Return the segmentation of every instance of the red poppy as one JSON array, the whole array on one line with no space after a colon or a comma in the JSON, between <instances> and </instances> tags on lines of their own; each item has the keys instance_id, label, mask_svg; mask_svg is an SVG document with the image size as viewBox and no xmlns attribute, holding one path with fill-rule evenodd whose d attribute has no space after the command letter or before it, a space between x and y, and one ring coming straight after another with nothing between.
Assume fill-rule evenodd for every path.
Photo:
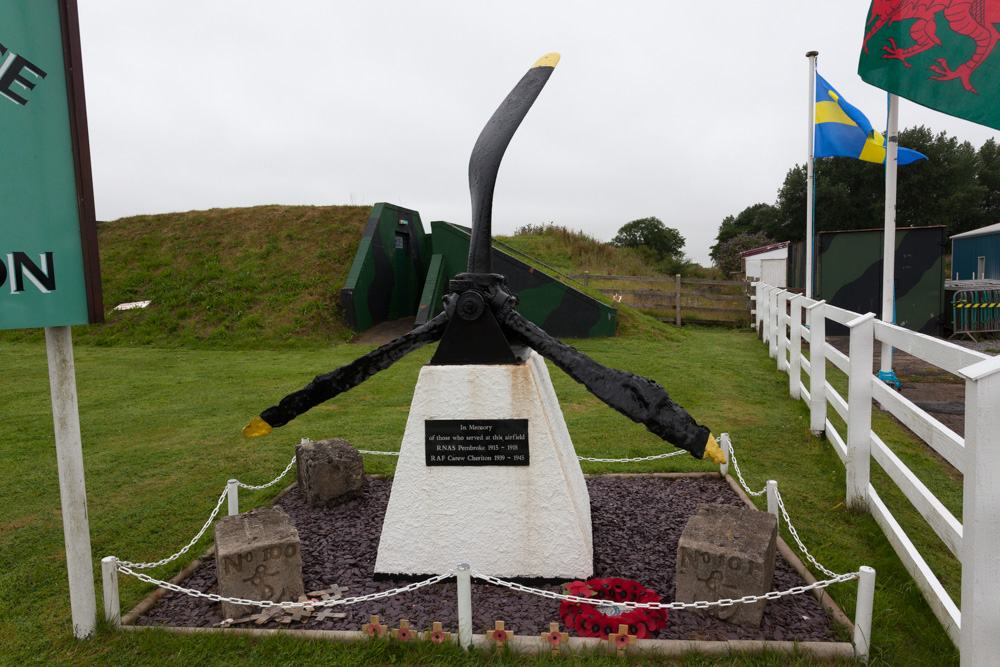
<instances>
[{"instance_id":1,"label":"red poppy","mask_svg":"<svg viewBox=\"0 0 1000 667\"><path fill-rule=\"evenodd\" d=\"M408 641L410 638L410 633L408 629L409 628L401 627L397 632L396 636L398 640L403 641Z\"/></svg>"},{"instance_id":2,"label":"red poppy","mask_svg":"<svg viewBox=\"0 0 1000 667\"><path fill-rule=\"evenodd\" d=\"M561 642L560 632L556 631L554 632L550 632L547 637L547 641L553 646L559 646Z\"/></svg>"},{"instance_id":3,"label":"red poppy","mask_svg":"<svg viewBox=\"0 0 1000 667\"><path fill-rule=\"evenodd\" d=\"M430 633L430 638L431 642L439 643L443 643L445 638L443 631L437 631Z\"/></svg>"},{"instance_id":4,"label":"red poppy","mask_svg":"<svg viewBox=\"0 0 1000 667\"><path fill-rule=\"evenodd\" d=\"M619 625L627 625L630 633L645 638L666 625L667 613L666 609L629 609L617 614L606 605L602 609L590 604L562 601L558 610L566 627L574 629L579 636L606 639L615 632ZM659 595L636 582L619 578L595 579L584 582L576 581L566 585L567 590L582 597L593 597L611 602L659 602ZM580 595L585 591L591 591L590 595ZM605 615L604 610L611 612Z\"/></svg>"}]
</instances>

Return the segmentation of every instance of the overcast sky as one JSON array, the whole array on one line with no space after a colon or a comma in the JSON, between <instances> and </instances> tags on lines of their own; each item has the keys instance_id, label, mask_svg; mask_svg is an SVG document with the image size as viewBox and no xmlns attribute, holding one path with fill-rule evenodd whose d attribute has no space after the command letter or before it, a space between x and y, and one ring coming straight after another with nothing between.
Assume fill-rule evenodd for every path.
<instances>
[{"instance_id":1,"label":"overcast sky","mask_svg":"<svg viewBox=\"0 0 1000 667\"><path fill-rule=\"evenodd\" d=\"M555 222L608 241L626 221L654 215L682 233L688 255L704 265L722 219L758 202L774 203L787 170L807 157L808 50L818 50L820 73L879 128L885 128L886 93L862 82L856 71L870 0L768 0L566 2L403 2L296 0L88 0L80 3L82 45L98 220L130 215L266 204L372 204L382 200L418 210L425 224L438 219L469 225L468 159L479 132L503 98L537 58L549 52L561 53L561 62L509 146L500 169L494 204L493 234L508 234L525 223ZM900 129L921 124L979 146L999 132L900 100Z\"/></svg>"}]
</instances>

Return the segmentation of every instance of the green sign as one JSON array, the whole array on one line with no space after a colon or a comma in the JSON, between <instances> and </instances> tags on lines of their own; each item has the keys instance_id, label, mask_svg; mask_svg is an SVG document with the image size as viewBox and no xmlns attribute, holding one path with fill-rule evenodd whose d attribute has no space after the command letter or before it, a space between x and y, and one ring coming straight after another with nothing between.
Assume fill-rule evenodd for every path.
<instances>
[{"instance_id":1,"label":"green sign","mask_svg":"<svg viewBox=\"0 0 1000 667\"><path fill-rule=\"evenodd\" d=\"M103 313L79 42L76 0L3 0L0 4L0 329L73 325L103 321Z\"/></svg>"}]
</instances>

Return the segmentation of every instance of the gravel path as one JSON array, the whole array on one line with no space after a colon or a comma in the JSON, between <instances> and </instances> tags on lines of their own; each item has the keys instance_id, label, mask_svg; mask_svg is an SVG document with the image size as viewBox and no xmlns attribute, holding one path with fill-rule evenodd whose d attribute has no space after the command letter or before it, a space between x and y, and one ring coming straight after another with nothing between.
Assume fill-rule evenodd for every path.
<instances>
[{"instance_id":1,"label":"gravel path","mask_svg":"<svg viewBox=\"0 0 1000 667\"><path fill-rule=\"evenodd\" d=\"M722 478L595 477L586 482L591 496L596 576L632 579L659 594L664 601L673 600L675 560L679 535L699 503L720 503L742 506L742 502ZM392 480L367 480L363 496L335 509L309 508L295 488L279 502L298 530L301 538L305 591L320 590L336 584L347 588L346 596L357 596L406 585L408 580L372 580L374 561ZM835 626L813 596L805 594L768 602L760 629L744 628L694 612L670 611L668 626L652 636L662 639L765 639L789 641L835 641ZM345 619L309 620L282 626L270 621L260 627L285 627L307 629L359 630L372 614L381 616L381 622L397 627L401 619L409 619L411 628L427 629L433 621L442 622L445 630L457 631L456 585L452 580L393 597L336 609L347 614ZM480 633L492 628L494 620L504 620L507 629L519 635L535 635L548 630L549 623L559 621L557 601L474 582L472 594L474 632ZM136 624L206 627L220 623L219 604L170 592L166 595ZM206 592L216 592L215 560L209 560L182 585ZM773 589L779 591L805 583L778 554ZM558 583L536 586L547 590L560 591Z\"/></svg>"}]
</instances>

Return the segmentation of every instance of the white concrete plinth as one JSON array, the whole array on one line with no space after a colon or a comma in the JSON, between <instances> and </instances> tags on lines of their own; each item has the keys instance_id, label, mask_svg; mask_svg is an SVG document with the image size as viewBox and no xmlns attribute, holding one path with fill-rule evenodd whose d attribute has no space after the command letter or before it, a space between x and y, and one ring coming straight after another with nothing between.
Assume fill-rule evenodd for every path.
<instances>
[{"instance_id":1,"label":"white concrete plinth","mask_svg":"<svg viewBox=\"0 0 1000 667\"><path fill-rule=\"evenodd\" d=\"M593 549L589 494L543 359L533 351L526 364L506 366L425 366L421 371L412 402L381 535L375 571L381 574L436 574L453 570L459 563L469 563L475 571L494 576L586 579L593 575ZM425 456L425 420L468 420L528 419L530 466L427 466Z\"/></svg>"}]
</instances>

